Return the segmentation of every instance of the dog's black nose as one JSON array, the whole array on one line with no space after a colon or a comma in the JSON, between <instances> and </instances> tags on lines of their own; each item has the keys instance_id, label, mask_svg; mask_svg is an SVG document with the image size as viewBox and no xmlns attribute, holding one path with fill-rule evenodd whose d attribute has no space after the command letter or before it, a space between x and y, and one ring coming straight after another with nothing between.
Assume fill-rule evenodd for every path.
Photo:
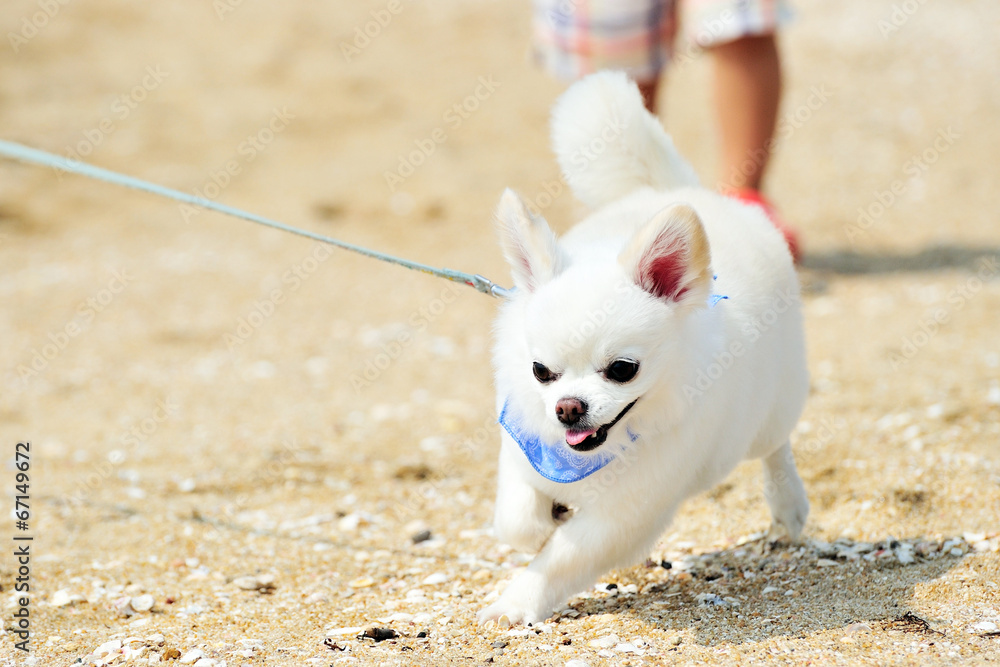
<instances>
[{"instance_id":1,"label":"dog's black nose","mask_svg":"<svg viewBox=\"0 0 1000 667\"><path fill-rule=\"evenodd\" d=\"M578 422L585 416L588 408L586 402L576 398L561 398L556 405L556 414L560 422L568 426L572 426Z\"/></svg>"}]
</instances>

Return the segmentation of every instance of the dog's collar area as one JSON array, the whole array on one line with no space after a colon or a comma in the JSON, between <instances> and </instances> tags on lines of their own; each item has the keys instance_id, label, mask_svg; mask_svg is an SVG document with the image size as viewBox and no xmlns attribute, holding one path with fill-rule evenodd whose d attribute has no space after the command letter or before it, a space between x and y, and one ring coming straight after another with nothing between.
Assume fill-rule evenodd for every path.
<instances>
[{"instance_id":1,"label":"dog's collar area","mask_svg":"<svg viewBox=\"0 0 1000 667\"><path fill-rule=\"evenodd\" d=\"M599 452L589 455L579 453L569 446L564 439L554 442L548 442L525 427L524 419L511 405L509 398L505 403L499 418L499 423L518 445L534 470L548 480L559 483L570 483L580 481L605 467L616 458L613 454L606 452ZM632 401L615 420L600 428L604 430L603 440L597 444L602 444L607 437L607 431L623 418L636 401ZM639 436L626 427L625 432L631 442L635 442Z\"/></svg>"},{"instance_id":2,"label":"dog's collar area","mask_svg":"<svg viewBox=\"0 0 1000 667\"><path fill-rule=\"evenodd\" d=\"M588 452L595 449L604 443L611 428L615 426L636 403L638 398L629 404L610 422L599 427L594 433L578 444L574 445L569 445L574 451L581 452Z\"/></svg>"},{"instance_id":3,"label":"dog's collar area","mask_svg":"<svg viewBox=\"0 0 1000 667\"><path fill-rule=\"evenodd\" d=\"M729 299L729 295L722 295L713 293L708 296L707 303L709 307L713 307L717 305L720 301ZM717 280L719 275L713 274L712 278L713 282Z\"/></svg>"}]
</instances>

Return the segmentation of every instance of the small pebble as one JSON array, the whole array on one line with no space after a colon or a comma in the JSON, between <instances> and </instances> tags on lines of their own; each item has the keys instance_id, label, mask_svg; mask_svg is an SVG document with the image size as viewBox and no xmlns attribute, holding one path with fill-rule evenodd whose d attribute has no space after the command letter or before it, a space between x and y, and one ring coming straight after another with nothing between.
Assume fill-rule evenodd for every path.
<instances>
[{"instance_id":1,"label":"small pebble","mask_svg":"<svg viewBox=\"0 0 1000 667\"><path fill-rule=\"evenodd\" d=\"M513 637L525 637L534 636L537 634L530 628L525 628L523 629L512 629L506 632L504 636Z\"/></svg>"},{"instance_id":2,"label":"small pebble","mask_svg":"<svg viewBox=\"0 0 1000 667\"><path fill-rule=\"evenodd\" d=\"M255 576L244 576L234 579L232 583L242 590L257 591L264 593L273 591L276 588L274 583L275 577L272 575L259 575Z\"/></svg>"},{"instance_id":3,"label":"small pebble","mask_svg":"<svg viewBox=\"0 0 1000 667\"><path fill-rule=\"evenodd\" d=\"M644 651L631 642L626 642L624 643L620 643L615 646L614 650L619 653L629 653L643 655Z\"/></svg>"},{"instance_id":4,"label":"small pebble","mask_svg":"<svg viewBox=\"0 0 1000 667\"><path fill-rule=\"evenodd\" d=\"M359 635L359 639L364 638L368 638L373 639L376 643L390 639L396 638L400 635L393 629L389 628L372 627L367 629Z\"/></svg>"},{"instance_id":5,"label":"small pebble","mask_svg":"<svg viewBox=\"0 0 1000 667\"><path fill-rule=\"evenodd\" d=\"M192 649L181 656L179 662L182 664L193 664L205 656L204 652L199 649Z\"/></svg>"},{"instance_id":6,"label":"small pebble","mask_svg":"<svg viewBox=\"0 0 1000 667\"><path fill-rule=\"evenodd\" d=\"M86 598L78 594L70 594L67 589L60 589L54 593L50 601L50 604L55 607L59 607L72 606L78 603L86 602Z\"/></svg>"},{"instance_id":7,"label":"small pebble","mask_svg":"<svg viewBox=\"0 0 1000 667\"><path fill-rule=\"evenodd\" d=\"M411 539L414 544L418 544L430 540L432 537L432 532L428 529L424 529L412 535Z\"/></svg>"},{"instance_id":8,"label":"small pebble","mask_svg":"<svg viewBox=\"0 0 1000 667\"><path fill-rule=\"evenodd\" d=\"M131 607L137 612L146 612L151 611L154 606L155 601L152 595L147 594L134 597L131 598L130 603Z\"/></svg>"},{"instance_id":9,"label":"small pebble","mask_svg":"<svg viewBox=\"0 0 1000 667\"><path fill-rule=\"evenodd\" d=\"M94 650L94 655L100 657L113 653L119 652L122 648L122 644L121 640L112 640L102 644Z\"/></svg>"},{"instance_id":10,"label":"small pebble","mask_svg":"<svg viewBox=\"0 0 1000 667\"><path fill-rule=\"evenodd\" d=\"M595 648L603 649L607 649L617 645L620 641L617 635L611 634L588 642L588 645Z\"/></svg>"},{"instance_id":11,"label":"small pebble","mask_svg":"<svg viewBox=\"0 0 1000 667\"><path fill-rule=\"evenodd\" d=\"M353 513L345 516L338 521L338 527L341 532L351 532L355 531L360 527L367 524L368 522L361 514Z\"/></svg>"},{"instance_id":12,"label":"small pebble","mask_svg":"<svg viewBox=\"0 0 1000 667\"><path fill-rule=\"evenodd\" d=\"M978 633L997 633L1000 629L996 623L988 621L976 622L971 627L971 631Z\"/></svg>"},{"instance_id":13,"label":"small pebble","mask_svg":"<svg viewBox=\"0 0 1000 667\"><path fill-rule=\"evenodd\" d=\"M350 582L349 586L356 589L367 588L373 586L376 582L370 577L361 577Z\"/></svg>"},{"instance_id":14,"label":"small pebble","mask_svg":"<svg viewBox=\"0 0 1000 667\"><path fill-rule=\"evenodd\" d=\"M697 596L697 600L699 605L707 607L723 607L728 606L731 604L718 595L713 593L704 593Z\"/></svg>"},{"instance_id":15,"label":"small pebble","mask_svg":"<svg viewBox=\"0 0 1000 667\"><path fill-rule=\"evenodd\" d=\"M425 578L422 582L422 585L436 585L444 583L449 581L449 577L442 573L433 573Z\"/></svg>"}]
</instances>

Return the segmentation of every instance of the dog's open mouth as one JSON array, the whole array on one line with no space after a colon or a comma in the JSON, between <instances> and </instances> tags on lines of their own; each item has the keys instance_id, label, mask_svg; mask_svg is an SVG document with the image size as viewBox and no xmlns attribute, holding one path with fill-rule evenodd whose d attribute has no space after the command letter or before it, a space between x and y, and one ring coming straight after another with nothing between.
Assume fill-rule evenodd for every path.
<instances>
[{"instance_id":1,"label":"dog's open mouth","mask_svg":"<svg viewBox=\"0 0 1000 667\"><path fill-rule=\"evenodd\" d=\"M602 445L606 440L610 429L621 420L628 411L634 406L638 399L636 399L629 404L610 422L601 426L596 429L580 431L570 430L566 431L566 442L574 451L585 452L591 451Z\"/></svg>"}]
</instances>

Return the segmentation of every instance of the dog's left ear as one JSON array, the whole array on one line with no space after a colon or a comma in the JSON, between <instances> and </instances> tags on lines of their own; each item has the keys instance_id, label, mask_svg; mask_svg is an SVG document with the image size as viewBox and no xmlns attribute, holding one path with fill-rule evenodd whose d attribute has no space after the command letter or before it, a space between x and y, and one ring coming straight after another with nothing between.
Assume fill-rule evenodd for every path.
<instances>
[{"instance_id":1,"label":"dog's left ear","mask_svg":"<svg viewBox=\"0 0 1000 667\"><path fill-rule=\"evenodd\" d=\"M531 293L559 273L564 267L566 262L555 236L544 219L531 213L517 194L508 188L502 196L496 212L496 218L503 253L512 271L513 280L517 288Z\"/></svg>"},{"instance_id":2,"label":"dog's left ear","mask_svg":"<svg viewBox=\"0 0 1000 667\"><path fill-rule=\"evenodd\" d=\"M695 307L704 306L710 294L711 276L709 244L702 224L697 214L689 205L677 204L660 211L636 232L619 255L618 261L634 282L650 294L673 304Z\"/></svg>"}]
</instances>

